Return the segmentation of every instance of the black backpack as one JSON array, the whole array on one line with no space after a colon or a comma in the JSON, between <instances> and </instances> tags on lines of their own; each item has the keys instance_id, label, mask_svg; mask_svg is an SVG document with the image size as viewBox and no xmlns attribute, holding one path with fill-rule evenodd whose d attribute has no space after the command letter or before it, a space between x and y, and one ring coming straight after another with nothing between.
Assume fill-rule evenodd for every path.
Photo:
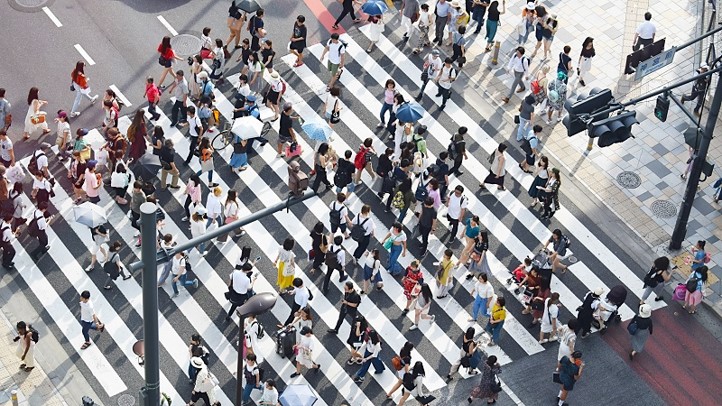
<instances>
[{"instance_id":1,"label":"black backpack","mask_svg":"<svg viewBox=\"0 0 722 406\"><path fill-rule=\"evenodd\" d=\"M190 263L189 258L187 254L184 254L182 258L184 262L186 271L186 273L188 273L192 272L192 267Z\"/></svg>"},{"instance_id":2,"label":"black backpack","mask_svg":"<svg viewBox=\"0 0 722 406\"><path fill-rule=\"evenodd\" d=\"M534 139L538 138L536 136L532 136L532 137L528 139L526 138L523 139L521 144L521 148L527 155L531 155L533 151L531 146L530 141L533 137Z\"/></svg>"},{"instance_id":3,"label":"black backpack","mask_svg":"<svg viewBox=\"0 0 722 406\"><path fill-rule=\"evenodd\" d=\"M333 225L337 226L341 224L341 210L344 206L345 205L341 204L341 208L337 208L336 203L338 202L333 202L329 214L329 220L331 225Z\"/></svg>"},{"instance_id":4,"label":"black backpack","mask_svg":"<svg viewBox=\"0 0 722 406\"><path fill-rule=\"evenodd\" d=\"M363 226L369 219L370 218L365 218L364 220L359 223L358 220L361 217L357 217L357 221L351 229L350 234L351 238L355 241L361 241L366 235L366 231Z\"/></svg>"},{"instance_id":5,"label":"black backpack","mask_svg":"<svg viewBox=\"0 0 722 406\"><path fill-rule=\"evenodd\" d=\"M265 336L265 330L261 324L256 320L250 325L253 326L253 324L257 325L257 338L259 339L263 339Z\"/></svg>"},{"instance_id":6,"label":"black backpack","mask_svg":"<svg viewBox=\"0 0 722 406\"><path fill-rule=\"evenodd\" d=\"M44 152L40 151L40 153L38 154L39 151L35 151L31 157L27 167L31 174L35 175L35 174L40 172L42 170L38 168L37 162L38 158L42 156L46 156Z\"/></svg>"},{"instance_id":7,"label":"black backpack","mask_svg":"<svg viewBox=\"0 0 722 406\"><path fill-rule=\"evenodd\" d=\"M700 278L694 277L695 273L694 271L692 275L686 283L686 288L688 292L692 293L696 291L700 280Z\"/></svg>"},{"instance_id":8,"label":"black backpack","mask_svg":"<svg viewBox=\"0 0 722 406\"><path fill-rule=\"evenodd\" d=\"M264 376L264 369L256 365L251 372L247 370L249 369L245 368L244 369L244 376L246 380L246 383L251 382L255 382L254 376L253 372L258 371L259 381L259 382L263 382Z\"/></svg>"},{"instance_id":9,"label":"black backpack","mask_svg":"<svg viewBox=\"0 0 722 406\"><path fill-rule=\"evenodd\" d=\"M28 331L32 332L31 333L31 338L33 342L38 343L39 339L39 332L30 325L28 325Z\"/></svg>"},{"instance_id":10,"label":"black backpack","mask_svg":"<svg viewBox=\"0 0 722 406\"><path fill-rule=\"evenodd\" d=\"M405 373L402 380L403 382L404 389L408 391L411 391L416 387L412 373L408 372L406 373Z\"/></svg>"},{"instance_id":11,"label":"black backpack","mask_svg":"<svg viewBox=\"0 0 722 406\"><path fill-rule=\"evenodd\" d=\"M103 269L106 274L108 274L111 279L116 280L120 273L119 265L114 261L119 254L116 252L114 252L110 259L103 264Z\"/></svg>"},{"instance_id":12,"label":"black backpack","mask_svg":"<svg viewBox=\"0 0 722 406\"><path fill-rule=\"evenodd\" d=\"M325 263L327 266L329 270L331 270L340 268L340 265L338 259L338 250L336 251L333 250L333 245L331 245L325 255ZM341 249L340 247L339 250Z\"/></svg>"},{"instance_id":13,"label":"black backpack","mask_svg":"<svg viewBox=\"0 0 722 406\"><path fill-rule=\"evenodd\" d=\"M657 286L658 284L658 280L657 282L656 277L658 270L654 267L652 267L650 271L646 274L643 280L644 284L644 286L647 286L653 288Z\"/></svg>"}]
</instances>

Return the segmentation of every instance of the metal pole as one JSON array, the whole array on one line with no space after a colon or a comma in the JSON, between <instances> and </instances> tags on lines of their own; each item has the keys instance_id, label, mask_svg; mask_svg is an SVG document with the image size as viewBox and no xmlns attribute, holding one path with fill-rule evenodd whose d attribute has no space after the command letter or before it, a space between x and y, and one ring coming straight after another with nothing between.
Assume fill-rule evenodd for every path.
<instances>
[{"instance_id":1,"label":"metal pole","mask_svg":"<svg viewBox=\"0 0 722 406\"><path fill-rule=\"evenodd\" d=\"M156 204L147 202L141 205L141 234L142 238L141 257L143 268L142 281L144 337L145 381L145 386L141 391L144 395L144 406L160 406L160 390L159 341L158 306L156 237L157 233L156 226Z\"/></svg>"},{"instance_id":2,"label":"metal pole","mask_svg":"<svg viewBox=\"0 0 722 406\"><path fill-rule=\"evenodd\" d=\"M688 219L691 211L702 171L713 135L716 122L718 118L720 108L722 105L722 79L718 78L716 89L710 108L710 110L704 130L702 134L697 156L694 161L689 175L684 198L682 204L669 245L669 249L675 250L681 248L681 245L686 235Z\"/></svg>"},{"instance_id":3,"label":"metal pole","mask_svg":"<svg viewBox=\"0 0 722 406\"><path fill-rule=\"evenodd\" d=\"M237 221L222 226L201 236L179 244L171 249L161 251L156 254L155 247L155 235L153 235L153 253L157 255L155 266L168 261L178 252L190 250L201 242L205 242L222 235L227 234L241 227L282 210L287 209L296 204L298 204L316 195L313 190L309 190L299 197L291 197L277 204L256 212L246 217L238 219ZM129 268L132 272L146 266L144 261L139 261L134 263L130 264ZM154 229L155 231L155 221L153 220Z\"/></svg>"},{"instance_id":4,"label":"metal pole","mask_svg":"<svg viewBox=\"0 0 722 406\"><path fill-rule=\"evenodd\" d=\"M237 366L236 379L237 383L236 388L236 405L242 405L243 381L244 377L243 370L244 369L243 364L244 360L243 358L244 340L245 342L244 324L245 316L239 314L240 318L239 327L240 327L239 338L237 354Z\"/></svg>"}]
</instances>

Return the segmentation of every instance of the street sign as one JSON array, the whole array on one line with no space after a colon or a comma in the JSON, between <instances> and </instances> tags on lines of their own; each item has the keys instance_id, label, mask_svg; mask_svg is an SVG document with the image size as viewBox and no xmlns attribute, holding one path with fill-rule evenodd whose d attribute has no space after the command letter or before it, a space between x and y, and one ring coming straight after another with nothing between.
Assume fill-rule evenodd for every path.
<instances>
[{"instance_id":1,"label":"street sign","mask_svg":"<svg viewBox=\"0 0 722 406\"><path fill-rule=\"evenodd\" d=\"M636 81L672 63L674 56L676 52L676 47L673 47L655 56L644 61L640 62L636 70L635 79Z\"/></svg>"}]
</instances>

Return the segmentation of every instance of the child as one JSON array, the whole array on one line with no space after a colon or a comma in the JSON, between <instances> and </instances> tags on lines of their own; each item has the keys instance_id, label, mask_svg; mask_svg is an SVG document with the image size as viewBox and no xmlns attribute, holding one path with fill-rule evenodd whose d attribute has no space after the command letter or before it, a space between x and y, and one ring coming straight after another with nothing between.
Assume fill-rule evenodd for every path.
<instances>
[{"instance_id":1,"label":"child","mask_svg":"<svg viewBox=\"0 0 722 406\"><path fill-rule=\"evenodd\" d=\"M369 286L371 279L376 285L376 289L380 291L383 287L381 273L379 272L381 264L379 256L379 250L374 248L371 252L367 251L365 255L366 261L364 265L364 276L363 289L359 294L366 294L370 290Z\"/></svg>"},{"instance_id":2,"label":"child","mask_svg":"<svg viewBox=\"0 0 722 406\"><path fill-rule=\"evenodd\" d=\"M510 285L513 283L517 283L518 284L526 277L527 273L526 268L531 266L532 260L528 257L526 257L523 262L516 268L510 272L512 276L507 280L507 284Z\"/></svg>"}]
</instances>

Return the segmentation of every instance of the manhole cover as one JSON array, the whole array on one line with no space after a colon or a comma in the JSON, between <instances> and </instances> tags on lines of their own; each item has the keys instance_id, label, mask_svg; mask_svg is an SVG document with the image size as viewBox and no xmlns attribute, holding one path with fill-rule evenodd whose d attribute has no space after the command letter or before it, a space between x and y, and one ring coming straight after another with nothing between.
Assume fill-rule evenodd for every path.
<instances>
[{"instance_id":1,"label":"manhole cover","mask_svg":"<svg viewBox=\"0 0 722 406\"><path fill-rule=\"evenodd\" d=\"M574 256L569 256L567 259L569 263L573 263L572 264L577 262L579 260Z\"/></svg>"},{"instance_id":2,"label":"manhole cover","mask_svg":"<svg viewBox=\"0 0 722 406\"><path fill-rule=\"evenodd\" d=\"M180 34L171 38L171 45L176 54L183 56L190 56L195 54L199 52L201 48L201 42L200 38L190 34Z\"/></svg>"},{"instance_id":3,"label":"manhole cover","mask_svg":"<svg viewBox=\"0 0 722 406\"><path fill-rule=\"evenodd\" d=\"M51 5L54 0L8 0L9 5L14 9L19 11L26 12L36 12L41 11L43 7Z\"/></svg>"},{"instance_id":4,"label":"manhole cover","mask_svg":"<svg viewBox=\"0 0 722 406\"><path fill-rule=\"evenodd\" d=\"M623 187L629 189L635 189L641 185L641 180L639 176L635 173L630 171L624 171L619 174L616 178L617 182Z\"/></svg>"},{"instance_id":5,"label":"manhole cover","mask_svg":"<svg viewBox=\"0 0 722 406\"><path fill-rule=\"evenodd\" d=\"M667 200L655 200L651 205L651 210L653 214L657 217L662 218L670 218L674 217L677 213L677 207L671 202Z\"/></svg>"},{"instance_id":6,"label":"manhole cover","mask_svg":"<svg viewBox=\"0 0 722 406\"><path fill-rule=\"evenodd\" d=\"M124 394L119 397L117 402L119 406L134 406L136 401L134 396L130 394Z\"/></svg>"}]
</instances>

